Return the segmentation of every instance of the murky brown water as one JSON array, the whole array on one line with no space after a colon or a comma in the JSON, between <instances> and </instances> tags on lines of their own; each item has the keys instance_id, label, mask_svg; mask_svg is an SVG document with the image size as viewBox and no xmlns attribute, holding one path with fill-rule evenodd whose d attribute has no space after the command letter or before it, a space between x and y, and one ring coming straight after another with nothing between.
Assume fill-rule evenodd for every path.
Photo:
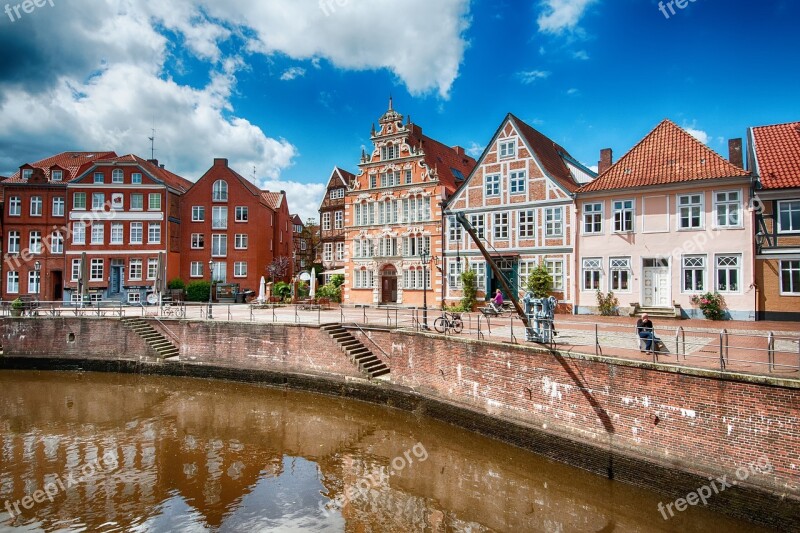
<instances>
[{"instance_id":1,"label":"murky brown water","mask_svg":"<svg viewBox=\"0 0 800 533\"><path fill-rule=\"evenodd\" d=\"M441 423L396 410L336 398L241 384L180 378L84 373L0 371L0 531L348 531L357 532L380 531L603 531L756 531L755 527L694 507L666 522L658 512L659 496L549 461L510 446Z\"/></svg>"}]
</instances>

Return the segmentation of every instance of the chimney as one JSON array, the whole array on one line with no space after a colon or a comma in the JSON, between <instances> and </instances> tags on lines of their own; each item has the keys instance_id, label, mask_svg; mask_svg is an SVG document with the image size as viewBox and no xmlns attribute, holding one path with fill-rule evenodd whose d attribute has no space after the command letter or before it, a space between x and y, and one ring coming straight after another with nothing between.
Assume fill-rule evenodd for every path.
<instances>
[{"instance_id":1,"label":"chimney","mask_svg":"<svg viewBox=\"0 0 800 533\"><path fill-rule=\"evenodd\" d=\"M598 163L598 174L601 174L607 170L612 166L613 162L613 156L612 149L608 148L600 150L600 159Z\"/></svg>"},{"instance_id":2,"label":"chimney","mask_svg":"<svg viewBox=\"0 0 800 533\"><path fill-rule=\"evenodd\" d=\"M735 139L731 139L728 141L729 155L729 159L730 163L731 163L739 168L744 168L742 146L742 138L737 138Z\"/></svg>"},{"instance_id":3,"label":"chimney","mask_svg":"<svg viewBox=\"0 0 800 533\"><path fill-rule=\"evenodd\" d=\"M463 147L459 146L453 146L452 148L458 155L463 156L465 155L465 151Z\"/></svg>"},{"instance_id":4,"label":"chimney","mask_svg":"<svg viewBox=\"0 0 800 533\"><path fill-rule=\"evenodd\" d=\"M156 168L159 164L157 159L148 159L147 161L152 164L156 166Z\"/></svg>"},{"instance_id":5,"label":"chimney","mask_svg":"<svg viewBox=\"0 0 800 533\"><path fill-rule=\"evenodd\" d=\"M222 166L227 168L228 166L228 162L227 158L214 158L214 162L213 165L216 166Z\"/></svg>"}]
</instances>

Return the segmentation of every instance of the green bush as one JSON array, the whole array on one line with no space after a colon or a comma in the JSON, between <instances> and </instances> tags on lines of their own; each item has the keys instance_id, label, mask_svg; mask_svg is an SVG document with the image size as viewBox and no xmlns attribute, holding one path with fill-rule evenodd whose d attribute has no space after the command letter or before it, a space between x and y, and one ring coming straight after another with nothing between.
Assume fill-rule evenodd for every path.
<instances>
[{"instance_id":1,"label":"green bush","mask_svg":"<svg viewBox=\"0 0 800 533\"><path fill-rule=\"evenodd\" d=\"M611 290L607 295L598 289L596 292L596 297L601 316L618 316L619 312L618 309L619 301Z\"/></svg>"},{"instance_id":2,"label":"green bush","mask_svg":"<svg viewBox=\"0 0 800 533\"><path fill-rule=\"evenodd\" d=\"M336 302L341 302L341 286L334 285L333 280L330 283L323 285L317 290L315 295L318 299L322 298L326 298Z\"/></svg>"},{"instance_id":3,"label":"green bush","mask_svg":"<svg viewBox=\"0 0 800 533\"><path fill-rule=\"evenodd\" d=\"M345 280L344 275L340 274L336 274L336 275L331 276L330 283L337 287L337 288L343 285Z\"/></svg>"},{"instance_id":4,"label":"green bush","mask_svg":"<svg viewBox=\"0 0 800 533\"><path fill-rule=\"evenodd\" d=\"M186 285L184 281L179 278L175 278L175 279L170 280L167 285L167 288L171 290L182 290L186 288Z\"/></svg>"},{"instance_id":5,"label":"green bush","mask_svg":"<svg viewBox=\"0 0 800 533\"><path fill-rule=\"evenodd\" d=\"M721 320L725 318L725 312L726 304L723 296L715 292L715 293L708 292L703 294L692 296L691 303L700 307L706 319L713 320Z\"/></svg>"},{"instance_id":6,"label":"green bush","mask_svg":"<svg viewBox=\"0 0 800 533\"><path fill-rule=\"evenodd\" d=\"M309 296L310 288L308 282L300 281L297 286L298 298L304 299Z\"/></svg>"},{"instance_id":7,"label":"green bush","mask_svg":"<svg viewBox=\"0 0 800 533\"><path fill-rule=\"evenodd\" d=\"M477 273L473 270L466 270L461 274L462 288L462 298L460 304L460 310L466 312L471 312L477 302Z\"/></svg>"},{"instance_id":8,"label":"green bush","mask_svg":"<svg viewBox=\"0 0 800 533\"><path fill-rule=\"evenodd\" d=\"M203 302L209 300L210 286L210 282L199 280L190 282L186 288L186 301Z\"/></svg>"},{"instance_id":9,"label":"green bush","mask_svg":"<svg viewBox=\"0 0 800 533\"><path fill-rule=\"evenodd\" d=\"M279 297L282 299L291 298L292 287L291 284L284 282L278 282L273 285L272 292L273 296Z\"/></svg>"},{"instance_id":10,"label":"green bush","mask_svg":"<svg viewBox=\"0 0 800 533\"><path fill-rule=\"evenodd\" d=\"M552 290L553 282L552 276L549 273L543 264L538 264L529 274L526 281L526 290L532 293L535 298L545 298L549 296Z\"/></svg>"}]
</instances>

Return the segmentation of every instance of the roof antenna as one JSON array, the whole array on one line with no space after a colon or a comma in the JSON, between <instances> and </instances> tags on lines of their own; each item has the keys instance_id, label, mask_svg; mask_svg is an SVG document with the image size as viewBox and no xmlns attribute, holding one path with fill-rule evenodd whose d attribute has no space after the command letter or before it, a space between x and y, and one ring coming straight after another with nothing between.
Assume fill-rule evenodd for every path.
<instances>
[{"instance_id":1,"label":"roof antenna","mask_svg":"<svg viewBox=\"0 0 800 533\"><path fill-rule=\"evenodd\" d=\"M256 171L257 173L256 167L254 164L253 169L253 183L256 184L257 180L257 176Z\"/></svg>"},{"instance_id":2,"label":"roof antenna","mask_svg":"<svg viewBox=\"0 0 800 533\"><path fill-rule=\"evenodd\" d=\"M155 132L155 128L152 128L152 136L147 137L150 140L151 144L151 158L149 159L153 160L155 159L154 154L154 146Z\"/></svg>"}]
</instances>

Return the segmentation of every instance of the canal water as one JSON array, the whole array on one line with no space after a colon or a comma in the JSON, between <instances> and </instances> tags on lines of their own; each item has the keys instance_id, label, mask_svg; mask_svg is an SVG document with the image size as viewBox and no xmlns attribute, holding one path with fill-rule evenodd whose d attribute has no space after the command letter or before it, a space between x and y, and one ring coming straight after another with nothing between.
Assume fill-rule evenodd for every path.
<instances>
[{"instance_id":1,"label":"canal water","mask_svg":"<svg viewBox=\"0 0 800 533\"><path fill-rule=\"evenodd\" d=\"M283 531L413 532L418 531L511 532L758 531L756 527L693 506L667 521L658 510L660 496L544 459L522 450L415 414L340 398L242 384L196 379L72 372L0 371L0 531L132 531L136 532Z\"/></svg>"}]
</instances>

